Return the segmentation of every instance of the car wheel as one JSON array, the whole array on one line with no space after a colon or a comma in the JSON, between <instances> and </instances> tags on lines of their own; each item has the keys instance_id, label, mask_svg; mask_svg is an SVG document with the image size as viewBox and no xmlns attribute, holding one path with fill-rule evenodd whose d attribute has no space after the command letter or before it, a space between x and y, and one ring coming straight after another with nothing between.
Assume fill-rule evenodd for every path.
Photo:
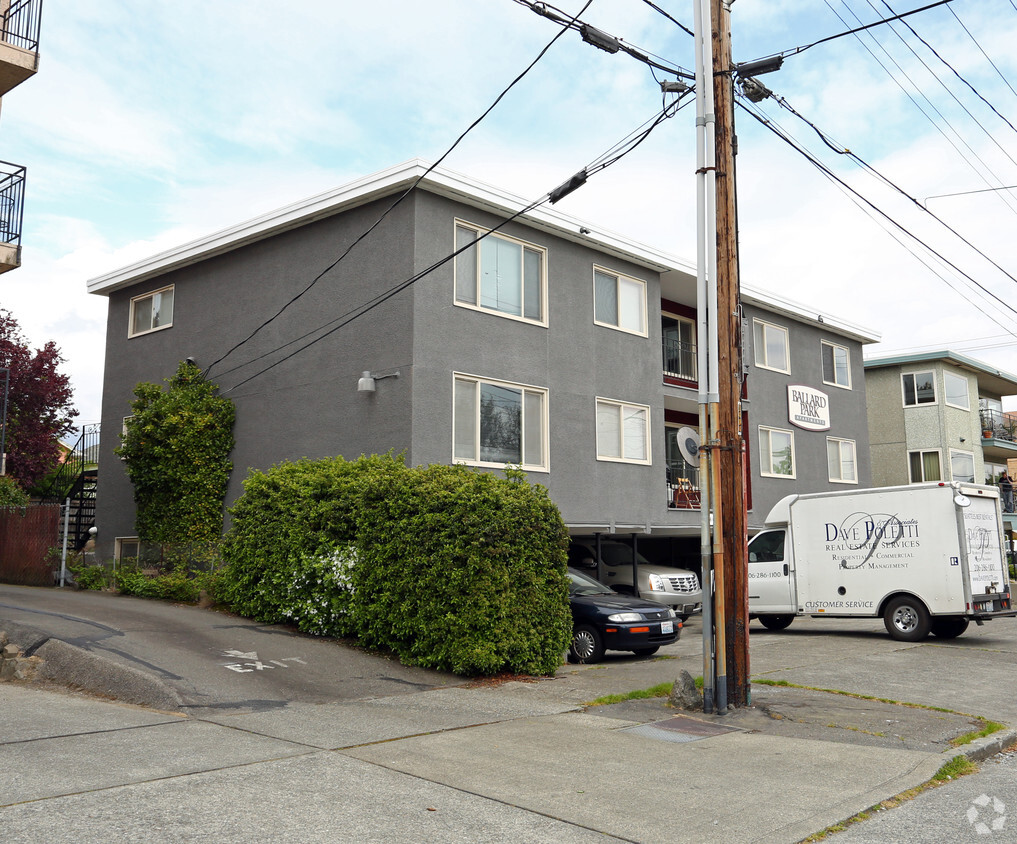
<instances>
[{"instance_id":1,"label":"car wheel","mask_svg":"<svg viewBox=\"0 0 1017 844\"><path fill-rule=\"evenodd\" d=\"M637 649L634 650L634 655L642 657L651 656L659 650L659 646L652 646L654 647L649 647Z\"/></svg>"},{"instance_id":2,"label":"car wheel","mask_svg":"<svg viewBox=\"0 0 1017 844\"><path fill-rule=\"evenodd\" d=\"M965 632L968 626L969 622L967 618L955 616L948 616L946 617L934 617L931 621L931 630L932 634L939 638L948 639L956 638Z\"/></svg>"},{"instance_id":3,"label":"car wheel","mask_svg":"<svg viewBox=\"0 0 1017 844\"><path fill-rule=\"evenodd\" d=\"M595 628L587 625L580 625L574 629L573 640L569 653L573 661L581 664L597 662L603 657L604 648L601 636Z\"/></svg>"},{"instance_id":4,"label":"car wheel","mask_svg":"<svg viewBox=\"0 0 1017 844\"><path fill-rule=\"evenodd\" d=\"M790 626L794 619L794 615L788 614L780 614L776 615L762 615L758 616L760 623L769 630L774 631L778 631L783 630Z\"/></svg>"},{"instance_id":5,"label":"car wheel","mask_svg":"<svg viewBox=\"0 0 1017 844\"><path fill-rule=\"evenodd\" d=\"M914 642L920 641L926 638L930 630L930 616L921 601L908 596L901 596L890 601L884 612L884 624L891 637L899 641Z\"/></svg>"}]
</instances>

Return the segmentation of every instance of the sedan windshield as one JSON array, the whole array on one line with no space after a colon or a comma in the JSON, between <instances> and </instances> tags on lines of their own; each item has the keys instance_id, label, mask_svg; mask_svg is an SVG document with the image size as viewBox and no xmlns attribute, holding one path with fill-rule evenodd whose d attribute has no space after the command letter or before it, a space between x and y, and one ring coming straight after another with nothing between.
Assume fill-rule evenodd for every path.
<instances>
[{"instance_id":1,"label":"sedan windshield","mask_svg":"<svg viewBox=\"0 0 1017 844\"><path fill-rule=\"evenodd\" d=\"M570 579L569 594L573 596L587 596L613 594L612 590L606 587L600 583L573 569L569 569L568 572Z\"/></svg>"}]
</instances>

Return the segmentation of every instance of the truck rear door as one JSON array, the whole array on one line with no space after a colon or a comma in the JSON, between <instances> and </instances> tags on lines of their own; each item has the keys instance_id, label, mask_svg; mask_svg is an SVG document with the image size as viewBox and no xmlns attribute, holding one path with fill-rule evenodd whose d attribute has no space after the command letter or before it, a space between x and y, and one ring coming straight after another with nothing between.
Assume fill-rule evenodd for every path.
<instances>
[{"instance_id":1,"label":"truck rear door","mask_svg":"<svg viewBox=\"0 0 1017 844\"><path fill-rule=\"evenodd\" d=\"M1009 594L1008 579L1003 551L998 501L995 497L964 496L963 490L958 499L967 498L969 503L960 508L967 556L967 573L972 609L976 612L991 612L1011 609L1008 601L1001 602L1007 605L1001 605L1000 596Z\"/></svg>"}]
</instances>

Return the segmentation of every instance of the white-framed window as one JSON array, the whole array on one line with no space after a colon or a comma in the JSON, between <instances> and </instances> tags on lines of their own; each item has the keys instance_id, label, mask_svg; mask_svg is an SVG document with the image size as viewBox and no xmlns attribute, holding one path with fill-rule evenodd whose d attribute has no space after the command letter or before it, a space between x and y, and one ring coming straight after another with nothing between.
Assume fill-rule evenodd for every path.
<instances>
[{"instance_id":1,"label":"white-framed window","mask_svg":"<svg viewBox=\"0 0 1017 844\"><path fill-rule=\"evenodd\" d=\"M696 339L696 323L689 318L663 313L661 317L662 328L663 362L664 374L692 381L698 380L698 373Z\"/></svg>"},{"instance_id":2,"label":"white-framed window","mask_svg":"<svg viewBox=\"0 0 1017 844\"><path fill-rule=\"evenodd\" d=\"M114 544L114 558L118 563L128 559L136 559L140 557L141 553L141 543L138 537L116 537Z\"/></svg>"},{"instance_id":3,"label":"white-framed window","mask_svg":"<svg viewBox=\"0 0 1017 844\"><path fill-rule=\"evenodd\" d=\"M172 285L165 288L130 299L129 338L172 326L173 317L174 288Z\"/></svg>"},{"instance_id":4,"label":"white-framed window","mask_svg":"<svg viewBox=\"0 0 1017 844\"><path fill-rule=\"evenodd\" d=\"M829 476L829 481L837 483L858 483L857 473L856 446L855 441L836 438L827 438L827 445Z\"/></svg>"},{"instance_id":5,"label":"white-framed window","mask_svg":"<svg viewBox=\"0 0 1017 844\"><path fill-rule=\"evenodd\" d=\"M911 483L918 483L942 480L941 457L939 450L921 450L908 452L909 464L909 475Z\"/></svg>"},{"instance_id":6,"label":"white-framed window","mask_svg":"<svg viewBox=\"0 0 1017 844\"><path fill-rule=\"evenodd\" d=\"M753 319L753 341L755 365L759 367L785 373L790 373L788 330L784 327L772 324L758 319Z\"/></svg>"},{"instance_id":7,"label":"white-framed window","mask_svg":"<svg viewBox=\"0 0 1017 844\"><path fill-rule=\"evenodd\" d=\"M455 258L455 304L546 326L546 262L546 248L498 233L492 233L483 238L477 245L462 252ZM455 241L457 250L476 242L487 230L457 220L455 226Z\"/></svg>"},{"instance_id":8,"label":"white-framed window","mask_svg":"<svg viewBox=\"0 0 1017 844\"><path fill-rule=\"evenodd\" d=\"M456 373L454 377L453 402L453 462L482 466L520 465L523 469L546 471L548 467L548 448L547 389L488 379Z\"/></svg>"},{"instance_id":9,"label":"white-framed window","mask_svg":"<svg viewBox=\"0 0 1017 844\"><path fill-rule=\"evenodd\" d=\"M761 475L769 477L796 478L796 471L794 453L794 435L792 431L788 430L759 426L760 469Z\"/></svg>"},{"instance_id":10,"label":"white-framed window","mask_svg":"<svg viewBox=\"0 0 1017 844\"><path fill-rule=\"evenodd\" d=\"M822 340L821 348L823 379L824 383L841 387L847 389L851 389L850 352L848 348Z\"/></svg>"},{"instance_id":11,"label":"white-framed window","mask_svg":"<svg viewBox=\"0 0 1017 844\"><path fill-rule=\"evenodd\" d=\"M597 430L597 456L599 460L646 464L650 464L649 443L649 406L598 398L596 402Z\"/></svg>"},{"instance_id":12,"label":"white-framed window","mask_svg":"<svg viewBox=\"0 0 1017 844\"><path fill-rule=\"evenodd\" d=\"M951 479L959 482L974 483L974 457L973 452L950 449Z\"/></svg>"},{"instance_id":13,"label":"white-framed window","mask_svg":"<svg viewBox=\"0 0 1017 844\"><path fill-rule=\"evenodd\" d=\"M970 410L969 383L967 378L952 372L944 371L944 396L946 405L965 410Z\"/></svg>"},{"instance_id":14,"label":"white-framed window","mask_svg":"<svg viewBox=\"0 0 1017 844\"><path fill-rule=\"evenodd\" d=\"M902 374L903 403L905 407L936 403L935 374L933 370L927 370Z\"/></svg>"},{"instance_id":15,"label":"white-framed window","mask_svg":"<svg viewBox=\"0 0 1017 844\"><path fill-rule=\"evenodd\" d=\"M594 266L594 300L595 304L594 319L596 324L613 328L647 337L646 296L646 282L633 278L596 266Z\"/></svg>"}]
</instances>

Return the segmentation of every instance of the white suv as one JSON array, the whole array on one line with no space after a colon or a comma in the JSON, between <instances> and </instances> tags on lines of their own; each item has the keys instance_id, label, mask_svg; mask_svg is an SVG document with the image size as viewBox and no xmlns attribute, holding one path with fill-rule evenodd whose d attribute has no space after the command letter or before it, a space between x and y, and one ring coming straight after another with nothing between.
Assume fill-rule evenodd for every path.
<instances>
[{"instance_id":1,"label":"white suv","mask_svg":"<svg viewBox=\"0 0 1017 844\"><path fill-rule=\"evenodd\" d=\"M637 552L636 557L639 582L639 596L647 600L673 608L676 614L684 620L690 615L702 609L702 591L697 575L692 571L653 564ZM602 568L602 582L615 591L627 594L633 594L632 566L633 554L631 547L613 540L602 540L600 544ZM569 549L569 565L587 572L596 578L596 544L572 542Z\"/></svg>"}]
</instances>

